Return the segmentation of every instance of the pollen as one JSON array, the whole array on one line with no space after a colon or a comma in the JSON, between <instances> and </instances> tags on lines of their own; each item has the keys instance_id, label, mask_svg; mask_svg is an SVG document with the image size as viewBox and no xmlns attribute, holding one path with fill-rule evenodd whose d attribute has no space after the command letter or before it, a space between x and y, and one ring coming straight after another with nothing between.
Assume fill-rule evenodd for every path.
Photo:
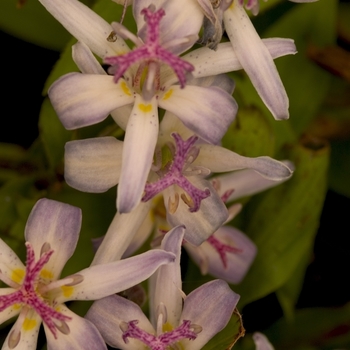
<instances>
[{"instance_id":1,"label":"pollen","mask_svg":"<svg viewBox=\"0 0 350 350\"><path fill-rule=\"evenodd\" d=\"M37 322L35 319L33 319L25 318L25 319L22 325L23 330L27 331L31 330L36 326Z\"/></svg>"},{"instance_id":2,"label":"pollen","mask_svg":"<svg viewBox=\"0 0 350 350\"><path fill-rule=\"evenodd\" d=\"M21 269L16 269L12 271L11 278L13 281L19 284L21 283L25 275L25 270Z\"/></svg>"},{"instance_id":3,"label":"pollen","mask_svg":"<svg viewBox=\"0 0 350 350\"><path fill-rule=\"evenodd\" d=\"M145 113L147 113L151 111L152 109L152 105L150 104L144 105L146 104L139 104L138 106L141 111Z\"/></svg>"}]
</instances>

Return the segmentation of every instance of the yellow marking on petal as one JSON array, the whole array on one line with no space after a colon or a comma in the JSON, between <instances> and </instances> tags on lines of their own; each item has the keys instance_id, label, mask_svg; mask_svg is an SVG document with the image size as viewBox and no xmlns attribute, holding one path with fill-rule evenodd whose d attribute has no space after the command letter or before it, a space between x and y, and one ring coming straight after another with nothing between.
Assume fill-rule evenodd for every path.
<instances>
[{"instance_id":1,"label":"yellow marking on petal","mask_svg":"<svg viewBox=\"0 0 350 350\"><path fill-rule=\"evenodd\" d=\"M36 326L37 322L35 319L31 319L25 318L25 319L22 325L23 330L27 331L31 330Z\"/></svg>"},{"instance_id":2,"label":"yellow marking on petal","mask_svg":"<svg viewBox=\"0 0 350 350\"><path fill-rule=\"evenodd\" d=\"M52 272L46 269L42 269L40 272L40 277L47 279L53 279L54 276Z\"/></svg>"},{"instance_id":3,"label":"yellow marking on petal","mask_svg":"<svg viewBox=\"0 0 350 350\"><path fill-rule=\"evenodd\" d=\"M123 91L126 95L131 96L131 92L127 85L125 81L122 81L121 83L121 87Z\"/></svg>"},{"instance_id":4,"label":"yellow marking on petal","mask_svg":"<svg viewBox=\"0 0 350 350\"><path fill-rule=\"evenodd\" d=\"M74 288L75 287L69 286L61 286L62 292L63 290L63 294L65 297L69 297L73 294Z\"/></svg>"},{"instance_id":5,"label":"yellow marking on petal","mask_svg":"<svg viewBox=\"0 0 350 350\"><path fill-rule=\"evenodd\" d=\"M168 322L167 322L163 324L162 329L163 332L169 332L173 330L173 326Z\"/></svg>"},{"instance_id":6,"label":"yellow marking on petal","mask_svg":"<svg viewBox=\"0 0 350 350\"><path fill-rule=\"evenodd\" d=\"M13 307L13 309L17 310L21 308L23 306L20 304L15 304L11 307Z\"/></svg>"},{"instance_id":7,"label":"yellow marking on petal","mask_svg":"<svg viewBox=\"0 0 350 350\"><path fill-rule=\"evenodd\" d=\"M173 89L171 89L165 93L163 99L164 100L166 100L170 98L173 92Z\"/></svg>"},{"instance_id":8,"label":"yellow marking on petal","mask_svg":"<svg viewBox=\"0 0 350 350\"><path fill-rule=\"evenodd\" d=\"M150 104L144 105L146 104L139 104L138 106L141 111L145 113L147 113L151 111L152 109L152 105Z\"/></svg>"},{"instance_id":9,"label":"yellow marking on petal","mask_svg":"<svg viewBox=\"0 0 350 350\"><path fill-rule=\"evenodd\" d=\"M11 277L12 281L13 281L19 284L22 282L25 275L25 270L23 269L16 269L12 271Z\"/></svg>"}]
</instances>

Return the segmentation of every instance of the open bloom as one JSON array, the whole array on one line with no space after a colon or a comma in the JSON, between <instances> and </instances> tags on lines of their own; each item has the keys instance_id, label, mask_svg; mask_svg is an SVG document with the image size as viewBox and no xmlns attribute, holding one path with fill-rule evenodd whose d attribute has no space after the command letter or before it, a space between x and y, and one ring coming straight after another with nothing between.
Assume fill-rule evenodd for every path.
<instances>
[{"instance_id":1,"label":"open bloom","mask_svg":"<svg viewBox=\"0 0 350 350\"><path fill-rule=\"evenodd\" d=\"M148 348L154 350L163 350L177 346L182 349L194 350L201 349L212 337L226 326L240 297L230 289L226 282L219 280L215 280L205 284L193 291L182 300L180 265L181 244L184 236L184 227L177 227L165 235L162 246L166 251L172 251L176 256L176 261L171 268L167 269L160 268L158 273L153 278L150 285L151 297L151 311L150 322L139 307L135 304L118 296L114 296L95 302L85 317L95 324L108 344L114 347L122 349L140 349Z\"/></svg>"},{"instance_id":2,"label":"open bloom","mask_svg":"<svg viewBox=\"0 0 350 350\"><path fill-rule=\"evenodd\" d=\"M105 348L105 344L95 327L88 321L71 312L63 303L69 300L96 300L128 288L148 278L160 265L174 261L174 254L160 250L147 253L143 255L109 264L96 266L85 269L73 275L59 279L60 274L66 262L74 252L78 239L81 222L81 209L69 205L46 199L41 199L34 207L28 219L25 232L27 255L26 266L24 266L17 256L4 242L0 239L0 279L10 287L0 289L0 319L1 323L19 314L19 316L6 339L2 349L36 349L37 336L41 322L43 322L49 349L79 349L86 348L99 350Z\"/></svg>"}]
</instances>

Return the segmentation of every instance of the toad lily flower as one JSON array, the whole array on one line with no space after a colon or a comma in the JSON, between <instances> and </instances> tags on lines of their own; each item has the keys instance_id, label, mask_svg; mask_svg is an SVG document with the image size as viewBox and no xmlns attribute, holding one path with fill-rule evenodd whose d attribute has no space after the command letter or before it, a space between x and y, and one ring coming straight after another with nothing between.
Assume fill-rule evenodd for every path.
<instances>
[{"instance_id":1,"label":"toad lily flower","mask_svg":"<svg viewBox=\"0 0 350 350\"><path fill-rule=\"evenodd\" d=\"M163 249L173 252L176 256L176 263L169 269L160 269L151 282L151 323L136 304L118 296L109 297L95 302L88 312L86 318L96 325L106 342L114 348L135 350L148 348L154 350L164 350L170 348L179 348L189 350L199 350L217 333L221 331L227 324L240 297L229 288L226 282L219 280L215 280L203 285L185 297L182 307L182 301L180 265L181 244L184 236L184 227L177 227L167 233L164 238L162 244Z\"/></svg>"},{"instance_id":2,"label":"toad lily flower","mask_svg":"<svg viewBox=\"0 0 350 350\"><path fill-rule=\"evenodd\" d=\"M104 342L95 327L88 321L76 315L67 308L64 303L69 300L96 300L126 289L146 279L161 265L173 261L175 256L171 253L160 250L147 253L143 255L109 264L96 266L82 270L76 274L60 279L61 270L74 251L78 240L81 221L81 209L69 205L46 199L41 199L34 207L28 219L25 232L27 255L26 268L13 251L0 239L0 279L10 287L0 289L0 319L1 323L19 314L19 316L5 341L2 349L36 349L37 335L42 321L44 325L49 349L106 349Z\"/></svg>"},{"instance_id":3,"label":"toad lily flower","mask_svg":"<svg viewBox=\"0 0 350 350\"><path fill-rule=\"evenodd\" d=\"M125 143L122 156L123 162L120 178L120 190L126 191L123 183L130 181L144 185L151 165L158 134L158 106L174 113L191 129L209 143L218 143L234 118L237 110L237 104L229 93L216 86L207 87L195 85L185 85L185 73L196 68L169 51L173 44L177 49L183 46L180 39L167 43L169 50L159 44L163 41L160 29L160 20L172 14L167 14L161 9L153 12L147 7L141 11L145 16L146 37L144 43L118 24L112 25L121 36L133 39L138 46L135 50L124 55L104 58L111 64L114 77L103 74L95 74L102 69L85 46L81 45L75 48L76 63L85 71L88 65L94 74L73 73L64 76L53 84L49 91L51 101L65 127L69 129L90 125L103 120L111 113L121 127L126 128ZM175 81L171 74L162 74L167 64L176 74ZM120 201L118 207L121 213L130 211L133 207L125 207ZM129 66L136 63L136 69ZM134 171L137 165L139 171Z\"/></svg>"},{"instance_id":4,"label":"toad lily flower","mask_svg":"<svg viewBox=\"0 0 350 350\"><path fill-rule=\"evenodd\" d=\"M118 193L119 202L121 194L126 207L135 208L141 201L148 201L159 193L163 194L168 220L173 227L182 224L187 227L186 239L197 246L204 241L224 223L228 217L227 210L221 198L206 177L212 172L225 172L247 168L253 169L262 176L274 181L278 181L289 178L293 172L284 164L269 157L250 158L241 156L224 148L210 144L198 143L198 138L173 115L167 112L162 121L153 170L146 176L150 179L148 184L137 183L129 179L126 186L129 190L124 193ZM72 141L66 144L65 161L65 180L73 187L86 192L104 192L118 183L121 165L119 155L123 152L124 143L112 137L101 138Z\"/></svg>"}]
</instances>

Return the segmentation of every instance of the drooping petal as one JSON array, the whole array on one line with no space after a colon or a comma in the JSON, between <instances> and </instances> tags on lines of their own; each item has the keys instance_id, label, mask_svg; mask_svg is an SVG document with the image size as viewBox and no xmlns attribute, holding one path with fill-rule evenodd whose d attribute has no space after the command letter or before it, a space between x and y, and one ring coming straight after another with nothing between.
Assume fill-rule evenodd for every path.
<instances>
[{"instance_id":1,"label":"drooping petal","mask_svg":"<svg viewBox=\"0 0 350 350\"><path fill-rule=\"evenodd\" d=\"M121 158L123 146L123 142L118 140L113 137L101 137L97 138L87 139L67 142L65 146L65 180L70 186L84 192L100 193L106 191L118 183L121 169Z\"/></svg>"},{"instance_id":2,"label":"drooping petal","mask_svg":"<svg viewBox=\"0 0 350 350\"><path fill-rule=\"evenodd\" d=\"M138 320L138 326L143 330L152 334L155 332L151 324L138 305L124 298L117 295L111 295L111 296L101 299L93 303L85 317L95 325L101 334L106 343L114 348L126 350L144 350L144 344L139 341L132 338L128 339L128 343L125 343L122 338L123 333L120 327L120 322L128 322L134 320Z\"/></svg>"},{"instance_id":3,"label":"drooping petal","mask_svg":"<svg viewBox=\"0 0 350 350\"><path fill-rule=\"evenodd\" d=\"M12 349L21 350L37 350L37 340L40 327L41 323L41 318L37 313L30 309L24 321L17 318L17 320L8 334L2 346L2 350L14 350ZM20 338L16 337L12 332L15 328L20 330ZM18 322L23 322L22 326L19 325ZM18 340L17 346L15 345Z\"/></svg>"},{"instance_id":4,"label":"drooping petal","mask_svg":"<svg viewBox=\"0 0 350 350\"><path fill-rule=\"evenodd\" d=\"M67 322L69 329L68 335L60 332L57 333L57 338L56 340L51 332L44 323L45 331L49 350L60 350L64 349L75 350L87 349L96 350L107 350L106 344L101 335L94 325L88 320L81 317L71 311L63 305L59 305L60 312L72 319Z\"/></svg>"},{"instance_id":5,"label":"drooping petal","mask_svg":"<svg viewBox=\"0 0 350 350\"><path fill-rule=\"evenodd\" d=\"M173 86L168 89L159 100L159 106L173 113L191 130L205 140L214 144L218 143L221 139L229 126L234 119L238 108L236 103L232 96L220 88L214 87L208 88L204 87L187 85L185 89L181 89L179 86Z\"/></svg>"},{"instance_id":6,"label":"drooping petal","mask_svg":"<svg viewBox=\"0 0 350 350\"><path fill-rule=\"evenodd\" d=\"M151 320L154 320L154 325L156 328L157 312L157 308L161 303L164 304L167 310L167 321L174 327L179 324L182 308L182 296L180 292L182 289L182 284L180 267L181 247L185 232L185 228L182 226L177 226L167 233L163 238L161 247L166 251L174 253L176 257L176 259L173 264L164 265L159 268L154 278L155 287L151 296Z\"/></svg>"},{"instance_id":7,"label":"drooping petal","mask_svg":"<svg viewBox=\"0 0 350 350\"><path fill-rule=\"evenodd\" d=\"M246 196L250 196L276 186L288 180L288 177L277 181L268 179L262 176L254 170L250 169L245 169L243 170L237 171L221 175L215 178L218 182L219 186L218 191L220 195L223 195L225 192L233 190L232 194L227 198L226 203ZM294 167L292 163L287 161L282 161L287 165L289 169L294 170Z\"/></svg>"},{"instance_id":8,"label":"drooping petal","mask_svg":"<svg viewBox=\"0 0 350 350\"><path fill-rule=\"evenodd\" d=\"M228 210L215 190L208 181L192 176L190 180L194 186L200 189L208 188L210 192L210 196L201 201L200 208L197 212L190 212L188 205L184 203L182 199L180 199L176 210L173 214L170 206L170 204L174 195L170 187L164 191L164 203L167 209L167 221L174 227L179 225L183 225L186 227L185 240L197 246L201 244L220 227L224 224L228 217Z\"/></svg>"},{"instance_id":9,"label":"drooping petal","mask_svg":"<svg viewBox=\"0 0 350 350\"><path fill-rule=\"evenodd\" d=\"M140 95L136 95L135 103L128 123L124 140L124 145L122 159L122 169L118 189L117 205L119 213L128 213L140 203L141 199L149 172L151 168L153 157L158 135L159 127L157 104L155 96L151 101L145 101Z\"/></svg>"},{"instance_id":10,"label":"drooping petal","mask_svg":"<svg viewBox=\"0 0 350 350\"><path fill-rule=\"evenodd\" d=\"M104 120L110 112L119 107L133 103L134 99L132 93L123 79L119 79L118 83L114 83L112 76L104 75L92 74L70 73L57 80L49 89L49 96L52 104L65 128L69 130L91 125L95 124Z\"/></svg>"},{"instance_id":11,"label":"drooping petal","mask_svg":"<svg viewBox=\"0 0 350 350\"><path fill-rule=\"evenodd\" d=\"M214 172L224 172L249 168L257 172L262 176L268 179L278 181L290 178L293 172L287 165L280 161L264 156L253 158L245 157L222 147L204 144L200 146L200 152L198 157L192 164L206 167Z\"/></svg>"},{"instance_id":12,"label":"drooping petal","mask_svg":"<svg viewBox=\"0 0 350 350\"><path fill-rule=\"evenodd\" d=\"M259 36L251 22L242 5L239 4L238 0L235 0L229 8L224 14L224 21L226 30L238 59L239 60L261 98L276 120L289 119L289 100L271 55Z\"/></svg>"},{"instance_id":13,"label":"drooping petal","mask_svg":"<svg viewBox=\"0 0 350 350\"><path fill-rule=\"evenodd\" d=\"M123 214L117 213L113 219L102 242L97 251L91 265L103 264L118 260L122 257L130 242L138 231L145 218L150 213L151 202L146 202L148 203L141 202L134 210L129 213Z\"/></svg>"},{"instance_id":14,"label":"drooping petal","mask_svg":"<svg viewBox=\"0 0 350 350\"><path fill-rule=\"evenodd\" d=\"M145 253L126 259L106 264L99 265L95 265L81 271L77 274L83 277L83 281L72 288L69 293L62 294L55 300L59 303L69 300L96 300L129 288L137 284L146 279L155 272L158 267L164 264L170 263L175 260L174 254L160 250L152 250Z\"/></svg>"},{"instance_id":15,"label":"drooping petal","mask_svg":"<svg viewBox=\"0 0 350 350\"><path fill-rule=\"evenodd\" d=\"M74 61L77 65L81 72L85 74L98 74L105 75L107 74L103 69L101 65L94 56L89 48L84 42L78 42L72 46L72 57Z\"/></svg>"},{"instance_id":16,"label":"drooping petal","mask_svg":"<svg viewBox=\"0 0 350 350\"><path fill-rule=\"evenodd\" d=\"M40 199L33 208L27 221L25 231L25 239L32 244L37 260L41 255L41 250L47 242L54 252L47 264L45 266L53 275L52 280L57 279L60 274L62 269L67 261L72 255L75 250L79 235L82 217L81 209L67 204L47 199Z\"/></svg>"},{"instance_id":17,"label":"drooping petal","mask_svg":"<svg viewBox=\"0 0 350 350\"><path fill-rule=\"evenodd\" d=\"M223 244L237 249L237 252L226 252L225 256L227 260L227 266L225 267L218 251L207 241L203 242L201 246L197 247L193 246L188 243L184 245L189 254L192 258L201 268L205 269L202 273L208 273L216 278L220 278L230 283L239 284L246 274L254 259L257 251L255 244L245 235L235 228L227 226L223 226L214 233L214 237L218 239Z\"/></svg>"},{"instance_id":18,"label":"drooping petal","mask_svg":"<svg viewBox=\"0 0 350 350\"><path fill-rule=\"evenodd\" d=\"M253 335L253 339L256 346L256 350L274 350L274 348L265 335L259 332L255 332Z\"/></svg>"},{"instance_id":19,"label":"drooping petal","mask_svg":"<svg viewBox=\"0 0 350 350\"><path fill-rule=\"evenodd\" d=\"M62 0L58 1L54 0L40 0L43 6L77 39L83 42L96 54L101 57L109 56L124 53L129 51L129 49L122 38L118 37L118 40L112 42L107 40L113 29L106 21L81 2L76 0Z\"/></svg>"},{"instance_id":20,"label":"drooping petal","mask_svg":"<svg viewBox=\"0 0 350 350\"><path fill-rule=\"evenodd\" d=\"M205 47L197 49L181 57L188 62L194 65L195 69L192 73L193 76L197 78L220 74L243 69L242 64L241 64L231 43L227 42L228 43L220 43L215 51ZM273 59L283 56L297 53L293 39L275 38L270 38L268 39L262 39L263 44L266 46L270 54Z\"/></svg>"},{"instance_id":21,"label":"drooping petal","mask_svg":"<svg viewBox=\"0 0 350 350\"><path fill-rule=\"evenodd\" d=\"M193 323L202 327L202 331L198 334L196 339L192 341L186 340L182 341L185 348L191 350L200 350L211 338L225 327L229 320L239 300L239 295L233 292L229 287L227 283L221 280L215 280L205 284L191 292L185 299L181 320L189 320Z\"/></svg>"}]
</instances>

